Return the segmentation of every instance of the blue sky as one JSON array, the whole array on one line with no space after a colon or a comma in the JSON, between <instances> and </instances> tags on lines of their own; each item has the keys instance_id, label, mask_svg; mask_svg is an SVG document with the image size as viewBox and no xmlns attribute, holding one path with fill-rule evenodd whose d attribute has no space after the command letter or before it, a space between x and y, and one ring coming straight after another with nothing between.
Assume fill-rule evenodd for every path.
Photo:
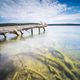
<instances>
[{"instance_id":1,"label":"blue sky","mask_svg":"<svg viewBox=\"0 0 80 80\"><path fill-rule=\"evenodd\" d=\"M59 0L57 1L61 1L59 2L64 4L65 3L69 6L80 6L80 0Z\"/></svg>"},{"instance_id":2,"label":"blue sky","mask_svg":"<svg viewBox=\"0 0 80 80\"><path fill-rule=\"evenodd\" d=\"M80 23L80 0L0 0L0 23L7 23L11 22L9 23L24 22L40 22L40 21L48 23Z\"/></svg>"}]
</instances>

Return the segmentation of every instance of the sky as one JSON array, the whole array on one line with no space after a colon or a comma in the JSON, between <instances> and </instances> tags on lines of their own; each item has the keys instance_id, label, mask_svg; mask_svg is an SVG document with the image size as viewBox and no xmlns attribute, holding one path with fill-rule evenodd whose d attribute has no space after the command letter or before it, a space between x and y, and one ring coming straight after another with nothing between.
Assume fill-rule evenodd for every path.
<instances>
[{"instance_id":1,"label":"sky","mask_svg":"<svg viewBox=\"0 0 80 80\"><path fill-rule=\"evenodd\" d=\"M20 23L18 22L25 23L39 22L43 22L43 23L45 22L49 24L50 23L76 23L80 24L80 0L0 0L0 23Z\"/></svg>"}]
</instances>

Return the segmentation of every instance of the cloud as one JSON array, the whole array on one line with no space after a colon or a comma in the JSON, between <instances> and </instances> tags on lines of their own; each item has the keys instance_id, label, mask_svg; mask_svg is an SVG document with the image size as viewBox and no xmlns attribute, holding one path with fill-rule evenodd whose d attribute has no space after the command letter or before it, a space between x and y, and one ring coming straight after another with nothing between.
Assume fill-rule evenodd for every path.
<instances>
[{"instance_id":1,"label":"cloud","mask_svg":"<svg viewBox=\"0 0 80 80\"><path fill-rule=\"evenodd\" d=\"M65 23L80 23L80 13L76 13L74 14L61 14L55 17L54 16L55 21L62 22L63 23L67 22Z\"/></svg>"},{"instance_id":2,"label":"cloud","mask_svg":"<svg viewBox=\"0 0 80 80\"><path fill-rule=\"evenodd\" d=\"M55 0L0 0L0 16L5 19L8 19L8 22L37 22L41 21L50 23L61 20L65 19L66 20L69 18L71 20L70 18L74 16L76 17L72 19L79 18L76 16L80 16L79 14L73 15L69 17L68 16L67 14L62 14L67 10L71 8L68 8L66 4L61 4L59 1Z\"/></svg>"}]
</instances>

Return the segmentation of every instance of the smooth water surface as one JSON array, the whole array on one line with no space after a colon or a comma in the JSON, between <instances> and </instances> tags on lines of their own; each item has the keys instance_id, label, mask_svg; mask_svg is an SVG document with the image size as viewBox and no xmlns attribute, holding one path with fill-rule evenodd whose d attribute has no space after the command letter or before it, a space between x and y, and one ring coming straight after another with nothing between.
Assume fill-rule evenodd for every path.
<instances>
[{"instance_id":1,"label":"smooth water surface","mask_svg":"<svg viewBox=\"0 0 80 80\"><path fill-rule=\"evenodd\" d=\"M44 34L42 29L41 28L41 32L40 36L38 33L38 29L34 29L34 36L32 37L31 38L29 30L28 32L23 31L25 32L24 33L23 38L19 38L19 36L17 39L13 39L13 40L8 39L9 38L14 35L12 34L5 34L7 35L7 40L3 42L0 42L0 57L2 60L3 61L8 57L10 57L20 53L25 53L31 50L29 49L32 48L37 48L46 47L53 46L54 49L58 50L64 54L65 54L75 59L79 60L80 58L80 26L49 26L46 28L46 32Z\"/></svg>"}]
</instances>

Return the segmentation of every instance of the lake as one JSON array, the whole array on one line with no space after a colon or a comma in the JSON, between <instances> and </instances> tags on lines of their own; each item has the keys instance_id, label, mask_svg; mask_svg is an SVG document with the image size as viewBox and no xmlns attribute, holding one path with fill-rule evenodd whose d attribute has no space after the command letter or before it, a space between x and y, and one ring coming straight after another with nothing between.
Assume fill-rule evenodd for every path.
<instances>
[{"instance_id":1,"label":"lake","mask_svg":"<svg viewBox=\"0 0 80 80\"><path fill-rule=\"evenodd\" d=\"M58 51L62 53L63 54L67 55L68 57L77 61L79 61L80 59L80 26L48 26L46 29L46 31L47 32L43 33L43 29L41 29L41 33L39 36L38 32L38 29L34 29L34 34L35 35L31 36L30 31L23 31L23 33L24 33L22 38L19 37L15 39L11 39L12 36L12 38L17 35L9 34L5 34L7 35L7 39L5 41L1 41L0 44L0 62L1 62L0 64L3 66L6 62L10 60L9 58L13 58L11 57L14 56L18 54L22 54L27 53L31 51L34 51L34 49L36 50L40 49L43 50L44 53L44 49L47 50L47 48L53 48L53 49ZM4 38L2 37L4 36L0 36L0 39ZM26 59L28 59L27 57Z\"/></svg>"},{"instance_id":2,"label":"lake","mask_svg":"<svg viewBox=\"0 0 80 80\"><path fill-rule=\"evenodd\" d=\"M44 33L40 32L42 33L39 35L38 34L38 30L36 29L34 29L34 36L32 37L31 38L29 30L28 32L23 32L26 34L22 35L25 37L21 38L12 40L12 41L9 39L8 38L5 42L1 43L0 48L0 53L3 54L11 54L9 55L16 53L20 53L24 51L25 53L27 49L25 48L32 46L30 47L36 48L34 47L45 46L53 46L54 48L55 49L56 49L65 54L69 55L74 58L79 59L80 59L80 26L49 26L46 28L46 32ZM7 37L9 38L13 36L13 34L9 35L11 34L7 34Z\"/></svg>"}]
</instances>

